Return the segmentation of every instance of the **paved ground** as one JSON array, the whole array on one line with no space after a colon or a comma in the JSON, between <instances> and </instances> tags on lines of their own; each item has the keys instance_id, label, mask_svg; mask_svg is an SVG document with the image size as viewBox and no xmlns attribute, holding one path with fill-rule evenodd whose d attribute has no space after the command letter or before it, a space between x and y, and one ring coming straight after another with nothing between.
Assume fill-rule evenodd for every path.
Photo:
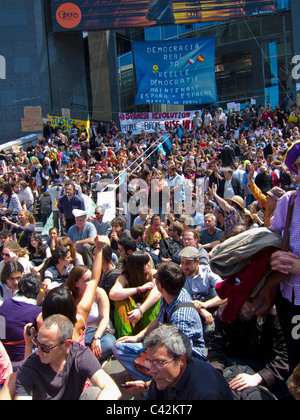
<instances>
[{"instance_id":1,"label":"paved ground","mask_svg":"<svg viewBox=\"0 0 300 420\"><path fill-rule=\"evenodd\" d=\"M118 361L114 359L114 358L104 363L103 369L111 376L111 377L119 387L119 388L122 393L122 400L142 400L144 395L140 395L134 396L125 391L121 386L121 384L124 384L128 378L128 374L121 364Z\"/></svg>"}]
</instances>

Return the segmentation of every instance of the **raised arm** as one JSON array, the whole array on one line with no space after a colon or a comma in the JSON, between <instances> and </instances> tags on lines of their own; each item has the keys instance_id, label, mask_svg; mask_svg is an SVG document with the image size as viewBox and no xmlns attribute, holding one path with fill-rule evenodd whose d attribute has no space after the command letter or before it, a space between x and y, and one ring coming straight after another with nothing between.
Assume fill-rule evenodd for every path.
<instances>
[{"instance_id":1,"label":"raised arm","mask_svg":"<svg viewBox=\"0 0 300 420\"><path fill-rule=\"evenodd\" d=\"M86 322L91 309L93 303L100 278L102 269L102 250L106 242L101 240L101 236L97 236L95 239L96 254L92 270L91 280L87 284L86 288L82 297L80 301L77 306L77 312L83 317Z\"/></svg>"}]
</instances>

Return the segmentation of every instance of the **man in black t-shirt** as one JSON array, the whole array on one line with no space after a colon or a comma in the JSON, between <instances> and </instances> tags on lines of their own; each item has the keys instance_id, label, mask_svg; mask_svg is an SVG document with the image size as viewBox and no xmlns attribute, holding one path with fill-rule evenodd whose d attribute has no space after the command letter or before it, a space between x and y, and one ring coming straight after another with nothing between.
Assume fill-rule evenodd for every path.
<instances>
[{"instance_id":1,"label":"man in black t-shirt","mask_svg":"<svg viewBox=\"0 0 300 420\"><path fill-rule=\"evenodd\" d=\"M40 328L36 338L33 340L37 348L36 352L32 354L20 365L17 376L16 385L16 395L15 399L20 400L26 399L41 400L79 400L82 393L87 379L89 379L92 385L99 388L97 399L121 399L121 394L117 386L111 378L103 371L99 362L89 348L81 345L77 342L72 341L73 333L73 325L69 319L62 315L52 315L45 320Z\"/></svg>"}]
</instances>

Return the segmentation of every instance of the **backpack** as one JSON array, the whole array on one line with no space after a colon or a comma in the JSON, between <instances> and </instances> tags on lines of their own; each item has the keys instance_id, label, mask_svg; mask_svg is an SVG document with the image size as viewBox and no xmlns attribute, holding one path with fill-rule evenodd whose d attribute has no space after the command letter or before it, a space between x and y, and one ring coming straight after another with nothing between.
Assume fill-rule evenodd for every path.
<instances>
[{"instance_id":1,"label":"backpack","mask_svg":"<svg viewBox=\"0 0 300 420\"><path fill-rule=\"evenodd\" d=\"M226 240L214 248L211 252L211 268L214 273L224 277L237 273L248 265L255 254L270 247L281 249L282 243L282 239L280 234L265 227L259 227L261 228L250 229Z\"/></svg>"},{"instance_id":2,"label":"backpack","mask_svg":"<svg viewBox=\"0 0 300 420\"><path fill-rule=\"evenodd\" d=\"M277 400L274 394L270 392L267 388L261 385L254 387L250 387L240 391L235 390L231 390L234 398L234 400ZM255 374L254 370L250 367L246 365L241 365L234 363L224 369L223 375L228 383L236 376L241 373L245 373L251 375Z\"/></svg>"}]
</instances>

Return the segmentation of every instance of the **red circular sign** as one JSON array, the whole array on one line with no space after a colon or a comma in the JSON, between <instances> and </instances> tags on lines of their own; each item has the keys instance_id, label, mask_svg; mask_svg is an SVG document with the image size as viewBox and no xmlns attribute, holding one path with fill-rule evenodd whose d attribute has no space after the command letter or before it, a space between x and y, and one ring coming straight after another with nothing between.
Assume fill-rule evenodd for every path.
<instances>
[{"instance_id":1,"label":"red circular sign","mask_svg":"<svg viewBox=\"0 0 300 420\"><path fill-rule=\"evenodd\" d=\"M72 3L64 3L57 9L56 16L57 21L62 28L70 29L74 28L79 25L80 22L82 18L82 14L80 8L76 5Z\"/></svg>"}]
</instances>

